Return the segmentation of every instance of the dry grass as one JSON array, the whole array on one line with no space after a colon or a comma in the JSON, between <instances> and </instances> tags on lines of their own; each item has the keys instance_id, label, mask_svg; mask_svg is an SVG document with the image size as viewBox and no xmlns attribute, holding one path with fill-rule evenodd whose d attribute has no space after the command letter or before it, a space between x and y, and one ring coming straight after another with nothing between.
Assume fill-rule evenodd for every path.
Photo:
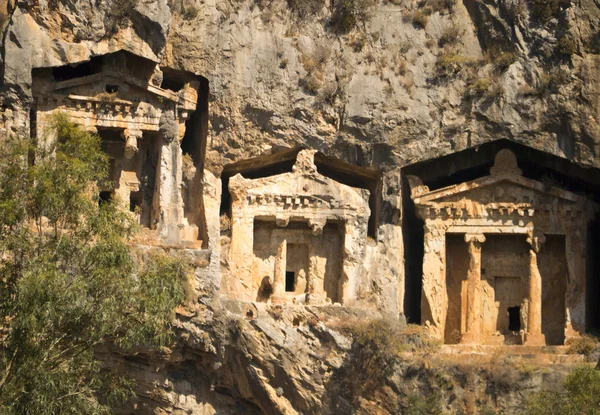
<instances>
[{"instance_id":1,"label":"dry grass","mask_svg":"<svg viewBox=\"0 0 600 415\"><path fill-rule=\"evenodd\" d=\"M461 27L455 24L450 25L445 27L438 41L438 47L450 46L454 46L460 43L465 32Z\"/></svg>"},{"instance_id":2,"label":"dry grass","mask_svg":"<svg viewBox=\"0 0 600 415\"><path fill-rule=\"evenodd\" d=\"M443 76L450 76L455 74L462 70L465 67L471 67L478 63L479 61L459 54L453 51L446 50L438 56L436 63L436 68L438 75Z\"/></svg>"},{"instance_id":3,"label":"dry grass","mask_svg":"<svg viewBox=\"0 0 600 415\"><path fill-rule=\"evenodd\" d=\"M585 334L580 337L571 339L568 340L567 344L568 348L567 350L567 354L578 354L582 355L587 356L591 355L600 345L598 338L588 334Z\"/></svg>"},{"instance_id":4,"label":"dry grass","mask_svg":"<svg viewBox=\"0 0 600 415\"><path fill-rule=\"evenodd\" d=\"M510 67L517 60L517 56L512 52L502 50L498 48L491 48L485 53L484 60L486 63L494 65L495 68L501 71L504 71Z\"/></svg>"},{"instance_id":5,"label":"dry grass","mask_svg":"<svg viewBox=\"0 0 600 415\"><path fill-rule=\"evenodd\" d=\"M103 92L95 95L94 97L102 102L114 102L118 97L118 92L108 93L110 92Z\"/></svg>"},{"instance_id":6,"label":"dry grass","mask_svg":"<svg viewBox=\"0 0 600 415\"><path fill-rule=\"evenodd\" d=\"M303 55L301 59L303 66L307 73L306 77L303 80L303 86L312 93L316 93L322 86L325 75L325 68L331 54L331 49L326 45L317 45L314 50L310 55Z\"/></svg>"}]
</instances>

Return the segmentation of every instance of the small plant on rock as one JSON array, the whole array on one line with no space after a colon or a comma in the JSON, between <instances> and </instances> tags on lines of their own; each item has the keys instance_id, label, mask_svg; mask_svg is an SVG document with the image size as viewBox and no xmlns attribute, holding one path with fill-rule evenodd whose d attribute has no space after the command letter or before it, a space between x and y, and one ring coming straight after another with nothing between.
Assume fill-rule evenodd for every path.
<instances>
[{"instance_id":1,"label":"small plant on rock","mask_svg":"<svg viewBox=\"0 0 600 415\"><path fill-rule=\"evenodd\" d=\"M288 7L297 15L299 19L303 20L316 15L323 9L324 5L324 0L287 0Z\"/></svg>"},{"instance_id":2,"label":"small plant on rock","mask_svg":"<svg viewBox=\"0 0 600 415\"><path fill-rule=\"evenodd\" d=\"M438 41L438 46L443 47L447 45L452 46L459 44L463 35L464 35L464 30L456 24L451 24L445 28L440 37Z\"/></svg>"},{"instance_id":3,"label":"small plant on rock","mask_svg":"<svg viewBox=\"0 0 600 415\"><path fill-rule=\"evenodd\" d=\"M361 25L365 25L368 20L372 17L378 4L378 0L332 0L332 14L330 24L337 32L346 33L356 28Z\"/></svg>"},{"instance_id":4,"label":"small plant on rock","mask_svg":"<svg viewBox=\"0 0 600 415\"><path fill-rule=\"evenodd\" d=\"M428 19L428 14L421 10L416 10L412 15L412 23L414 27L422 29L425 29L427 25Z\"/></svg>"},{"instance_id":5,"label":"small plant on rock","mask_svg":"<svg viewBox=\"0 0 600 415\"><path fill-rule=\"evenodd\" d=\"M569 57L577 52L577 44L570 36L566 35L559 39L557 43L555 48L555 52L560 55L567 57Z\"/></svg>"},{"instance_id":6,"label":"small plant on rock","mask_svg":"<svg viewBox=\"0 0 600 415\"><path fill-rule=\"evenodd\" d=\"M570 0L527 0L529 5L530 12L532 17L544 24L545 24L559 13L560 10L569 6L570 4Z\"/></svg>"}]
</instances>

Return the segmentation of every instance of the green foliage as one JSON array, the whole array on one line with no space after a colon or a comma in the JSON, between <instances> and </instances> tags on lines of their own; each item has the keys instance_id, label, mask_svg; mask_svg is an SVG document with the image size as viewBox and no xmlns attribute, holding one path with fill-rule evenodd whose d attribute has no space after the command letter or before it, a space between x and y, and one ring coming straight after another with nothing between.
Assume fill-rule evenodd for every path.
<instances>
[{"instance_id":1,"label":"green foliage","mask_svg":"<svg viewBox=\"0 0 600 415\"><path fill-rule=\"evenodd\" d=\"M332 14L330 22L331 26L338 32L342 33L346 33L356 28L360 25L364 26L373 15L379 2L378 0L332 0Z\"/></svg>"},{"instance_id":2,"label":"green foliage","mask_svg":"<svg viewBox=\"0 0 600 415\"><path fill-rule=\"evenodd\" d=\"M600 370L595 369L588 367L583 367L575 370L569 375L563 385L563 390L558 392L552 391L548 391L537 393L530 395L527 404L526 415L600 415Z\"/></svg>"},{"instance_id":3,"label":"green foliage","mask_svg":"<svg viewBox=\"0 0 600 415\"><path fill-rule=\"evenodd\" d=\"M528 0L529 7L530 11L532 17L544 24L554 17L557 16L561 8L570 6L570 0Z\"/></svg>"},{"instance_id":4,"label":"green foliage","mask_svg":"<svg viewBox=\"0 0 600 415\"><path fill-rule=\"evenodd\" d=\"M140 344L162 346L169 342L171 333L168 327L174 307L185 299L186 266L176 258L153 255L142 268L138 267L126 242L136 229L131 216L118 202L98 203L97 188L106 186L108 175L108 160L101 150L100 137L85 132L62 115L57 115L51 124L56 138L36 147L35 142L13 139L0 146L0 293L0 414L109 414L111 406L130 397L133 384L103 369L93 352L100 344L111 343L125 348Z\"/></svg>"},{"instance_id":5,"label":"green foliage","mask_svg":"<svg viewBox=\"0 0 600 415\"><path fill-rule=\"evenodd\" d=\"M185 20L193 20L197 17L199 13L199 8L194 5L190 5L186 7L184 7L182 15Z\"/></svg>"},{"instance_id":6,"label":"green foliage","mask_svg":"<svg viewBox=\"0 0 600 415\"><path fill-rule=\"evenodd\" d=\"M451 76L461 71L463 68L468 67L475 65L477 61L471 58L461 55L450 50L446 50L438 56L436 63L436 68L438 75L443 76Z\"/></svg>"},{"instance_id":7,"label":"green foliage","mask_svg":"<svg viewBox=\"0 0 600 415\"><path fill-rule=\"evenodd\" d=\"M558 92L560 86L568 84L570 80L570 75L568 71L564 70L559 67L556 67L547 72L542 73L537 84L536 88L539 95L547 95Z\"/></svg>"},{"instance_id":8,"label":"green foliage","mask_svg":"<svg viewBox=\"0 0 600 415\"><path fill-rule=\"evenodd\" d=\"M326 3L322 0L287 0L288 7L302 20L318 14L323 8Z\"/></svg>"},{"instance_id":9,"label":"green foliage","mask_svg":"<svg viewBox=\"0 0 600 415\"><path fill-rule=\"evenodd\" d=\"M442 407L439 395L435 393L431 393L425 398L421 396L417 395L412 395L408 397L408 401L406 407L401 411L402 415L443 415Z\"/></svg>"},{"instance_id":10,"label":"green foliage","mask_svg":"<svg viewBox=\"0 0 600 415\"><path fill-rule=\"evenodd\" d=\"M485 52L485 62L494 65L495 68L503 72L511 66L517 60L517 56L512 52L503 50L499 48L493 47Z\"/></svg>"},{"instance_id":11,"label":"green foliage","mask_svg":"<svg viewBox=\"0 0 600 415\"><path fill-rule=\"evenodd\" d=\"M488 92L491 87L493 83L492 82L489 78L485 77L484 78L480 78L472 85L468 88L469 93L473 95L483 95Z\"/></svg>"},{"instance_id":12,"label":"green foliage","mask_svg":"<svg viewBox=\"0 0 600 415\"><path fill-rule=\"evenodd\" d=\"M556 45L555 50L557 54L568 57L575 54L577 51L577 45L573 39L570 36L566 35L559 39Z\"/></svg>"}]
</instances>

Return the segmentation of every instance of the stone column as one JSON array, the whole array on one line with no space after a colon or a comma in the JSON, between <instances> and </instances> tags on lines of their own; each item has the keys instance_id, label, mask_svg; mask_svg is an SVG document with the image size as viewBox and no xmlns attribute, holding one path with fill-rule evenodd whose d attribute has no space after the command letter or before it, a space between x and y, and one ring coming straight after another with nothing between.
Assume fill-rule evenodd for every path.
<instances>
[{"instance_id":1,"label":"stone column","mask_svg":"<svg viewBox=\"0 0 600 415\"><path fill-rule=\"evenodd\" d=\"M468 244L469 265L467 287L466 332L462 335L461 344L477 344L481 343L482 327L481 280L481 244L486 240L484 234L466 234L464 239Z\"/></svg>"},{"instance_id":2,"label":"stone column","mask_svg":"<svg viewBox=\"0 0 600 415\"><path fill-rule=\"evenodd\" d=\"M252 276L254 234L254 216L244 216L243 211L247 206L239 201L234 201L232 208L231 241L228 261L230 265L230 274L228 287L229 295L234 298L250 301L255 300L255 295Z\"/></svg>"},{"instance_id":3,"label":"stone column","mask_svg":"<svg viewBox=\"0 0 600 415\"><path fill-rule=\"evenodd\" d=\"M273 291L271 299L273 304L283 303L285 300L285 277L286 273L287 251L287 241L284 239L279 246L277 255L275 259L274 271L273 284Z\"/></svg>"},{"instance_id":4,"label":"stone column","mask_svg":"<svg viewBox=\"0 0 600 415\"><path fill-rule=\"evenodd\" d=\"M585 332L586 308L586 260L587 252L586 248L587 232L584 224L575 224L566 235L566 255L568 274L567 284L565 298L566 315L565 334L565 341L571 338L578 337Z\"/></svg>"},{"instance_id":5,"label":"stone column","mask_svg":"<svg viewBox=\"0 0 600 415\"><path fill-rule=\"evenodd\" d=\"M318 255L316 244L316 242L310 245L309 252L309 262L307 280L307 287L306 304L322 304L326 302L326 296L324 290L324 278L327 259Z\"/></svg>"},{"instance_id":6,"label":"stone column","mask_svg":"<svg viewBox=\"0 0 600 415\"><path fill-rule=\"evenodd\" d=\"M525 335L524 344L530 346L543 346L546 344L544 335L542 332L542 281L537 262L537 255L542 243L546 241L544 235L539 235L535 236L531 234L526 241L532 246L529 252L529 267L528 290L527 328Z\"/></svg>"}]
</instances>

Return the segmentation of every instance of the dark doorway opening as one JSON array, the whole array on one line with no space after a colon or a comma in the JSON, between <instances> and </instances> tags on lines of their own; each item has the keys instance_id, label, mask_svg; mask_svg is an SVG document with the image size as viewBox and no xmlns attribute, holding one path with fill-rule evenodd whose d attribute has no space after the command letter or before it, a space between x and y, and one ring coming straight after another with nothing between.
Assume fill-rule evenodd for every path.
<instances>
[{"instance_id":1,"label":"dark doorway opening","mask_svg":"<svg viewBox=\"0 0 600 415\"><path fill-rule=\"evenodd\" d=\"M294 272L286 271L285 278L285 291L288 292L294 292L295 288L295 274Z\"/></svg>"},{"instance_id":2,"label":"dark doorway opening","mask_svg":"<svg viewBox=\"0 0 600 415\"><path fill-rule=\"evenodd\" d=\"M509 325L508 330L512 332L517 332L521 330L521 329L520 306L517 306L513 307L508 307L507 312L508 312L509 320Z\"/></svg>"},{"instance_id":3,"label":"dark doorway opening","mask_svg":"<svg viewBox=\"0 0 600 415\"><path fill-rule=\"evenodd\" d=\"M139 192L131 192L130 195L130 207L129 205L130 212L138 212L141 210L142 204L142 199L143 197L142 192L138 191Z\"/></svg>"},{"instance_id":4,"label":"dark doorway opening","mask_svg":"<svg viewBox=\"0 0 600 415\"><path fill-rule=\"evenodd\" d=\"M112 192L110 191L101 191L99 194L99 205L101 205L110 201L112 197Z\"/></svg>"}]
</instances>

